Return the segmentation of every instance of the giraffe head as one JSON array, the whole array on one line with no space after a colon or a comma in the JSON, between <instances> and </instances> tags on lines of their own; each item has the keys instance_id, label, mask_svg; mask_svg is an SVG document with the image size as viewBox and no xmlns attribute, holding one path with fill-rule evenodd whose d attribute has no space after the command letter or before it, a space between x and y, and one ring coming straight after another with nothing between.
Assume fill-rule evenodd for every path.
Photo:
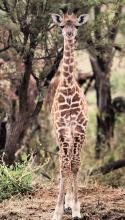
<instances>
[{"instance_id":1,"label":"giraffe head","mask_svg":"<svg viewBox=\"0 0 125 220\"><path fill-rule=\"evenodd\" d=\"M52 18L54 23L55 23L62 29L62 33L64 37L64 38L68 40L73 39L75 38L77 34L77 30L79 27L87 22L89 18L88 14L83 14L78 17L73 13L72 14L66 13L64 13L63 16L61 16L58 14L52 14Z\"/></svg>"}]
</instances>

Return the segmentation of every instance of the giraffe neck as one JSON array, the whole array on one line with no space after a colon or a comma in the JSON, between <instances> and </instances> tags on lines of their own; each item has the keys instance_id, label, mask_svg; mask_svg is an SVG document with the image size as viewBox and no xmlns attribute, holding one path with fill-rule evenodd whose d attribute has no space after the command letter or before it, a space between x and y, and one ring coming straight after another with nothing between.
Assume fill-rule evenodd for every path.
<instances>
[{"instance_id":1,"label":"giraffe neck","mask_svg":"<svg viewBox=\"0 0 125 220\"><path fill-rule=\"evenodd\" d=\"M67 85L71 83L74 79L74 40L68 40L64 39L64 50L63 57L62 72L62 77L64 81L65 81Z\"/></svg>"}]
</instances>

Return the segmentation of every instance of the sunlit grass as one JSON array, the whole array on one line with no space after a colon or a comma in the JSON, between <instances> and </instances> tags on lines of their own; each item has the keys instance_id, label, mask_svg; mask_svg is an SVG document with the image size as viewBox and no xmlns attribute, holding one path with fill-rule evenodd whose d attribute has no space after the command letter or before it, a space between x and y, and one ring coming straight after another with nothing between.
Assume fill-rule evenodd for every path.
<instances>
[{"instance_id":1,"label":"sunlit grass","mask_svg":"<svg viewBox=\"0 0 125 220\"><path fill-rule=\"evenodd\" d=\"M18 162L16 165L8 167L6 165L2 164L0 166L0 202L1 202L5 199L7 199L16 194L24 194L31 191L32 189L32 180L33 182L32 170L29 166L27 162L26 161L20 164Z\"/></svg>"}]
</instances>

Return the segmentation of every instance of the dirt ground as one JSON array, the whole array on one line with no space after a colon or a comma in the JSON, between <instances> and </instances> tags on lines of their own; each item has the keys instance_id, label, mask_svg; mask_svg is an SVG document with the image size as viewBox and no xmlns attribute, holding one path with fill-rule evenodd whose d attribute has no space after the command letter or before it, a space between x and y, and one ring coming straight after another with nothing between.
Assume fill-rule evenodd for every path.
<instances>
[{"instance_id":1,"label":"dirt ground","mask_svg":"<svg viewBox=\"0 0 125 220\"><path fill-rule=\"evenodd\" d=\"M7 219L8 220L51 220L55 205L56 201L57 195L56 187L49 187L43 188L41 187L35 192L30 195L20 196L15 196L8 200L3 201L0 205L0 219L3 220ZM125 220L125 189L118 189L99 187L90 188L86 188L80 187L79 190L79 198L81 202L81 206L82 220ZM64 214L63 220L71 220L71 215L69 214Z\"/></svg>"}]
</instances>

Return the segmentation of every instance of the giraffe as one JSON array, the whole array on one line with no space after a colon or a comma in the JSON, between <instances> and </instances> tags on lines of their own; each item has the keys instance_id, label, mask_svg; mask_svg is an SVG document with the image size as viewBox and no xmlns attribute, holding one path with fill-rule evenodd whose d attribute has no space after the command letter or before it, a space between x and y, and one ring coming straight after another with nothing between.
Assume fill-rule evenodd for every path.
<instances>
[{"instance_id":1,"label":"giraffe","mask_svg":"<svg viewBox=\"0 0 125 220\"><path fill-rule=\"evenodd\" d=\"M74 13L70 13L67 11L61 16L58 14L52 14L52 18L55 23L62 29L62 33L64 38L64 49L62 63L60 78L53 102L51 113L53 125L60 150L59 152L60 164L60 178L59 193L56 206L53 217L53 220L61 220L63 215L63 210L68 211L70 208L72 211L72 219L80 219L80 204L77 193L78 188L77 184L77 180L80 164L80 152L85 138L85 134L87 123L88 118L87 113L87 102L82 90L77 83L75 79L74 72L74 50L75 38L77 34L77 30L79 26L80 26L88 21L88 14L83 14L78 18Z\"/></svg>"}]
</instances>

